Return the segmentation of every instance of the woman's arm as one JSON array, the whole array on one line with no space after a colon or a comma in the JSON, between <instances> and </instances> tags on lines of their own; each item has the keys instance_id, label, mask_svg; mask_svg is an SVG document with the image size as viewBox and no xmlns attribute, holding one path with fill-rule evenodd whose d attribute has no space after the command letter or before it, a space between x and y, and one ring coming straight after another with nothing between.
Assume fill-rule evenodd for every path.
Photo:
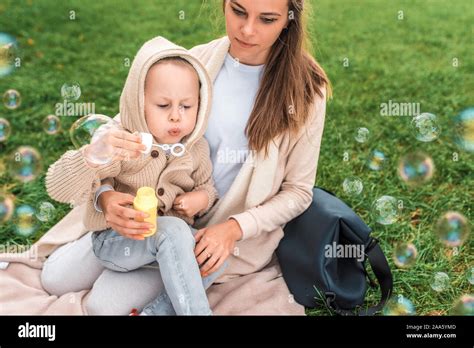
<instances>
[{"instance_id":1,"label":"woman's arm","mask_svg":"<svg viewBox=\"0 0 474 348\"><path fill-rule=\"evenodd\" d=\"M303 134L294 146L289 155L287 160L284 179L281 186L281 190L273 197L263 204L252 208L244 212L230 216L229 218L235 219L239 224L243 233L242 240L255 237L262 233L270 232L290 221L305 211L312 201L312 191L314 186L324 125L326 104L325 97L317 100L314 113L310 127Z\"/></svg>"}]
</instances>

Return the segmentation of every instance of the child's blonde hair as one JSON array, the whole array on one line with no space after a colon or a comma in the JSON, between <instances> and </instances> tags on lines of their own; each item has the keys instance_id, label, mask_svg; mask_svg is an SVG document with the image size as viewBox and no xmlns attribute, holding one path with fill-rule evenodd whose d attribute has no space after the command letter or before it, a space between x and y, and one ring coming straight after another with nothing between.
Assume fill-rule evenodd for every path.
<instances>
[{"instance_id":1,"label":"child's blonde hair","mask_svg":"<svg viewBox=\"0 0 474 348\"><path fill-rule=\"evenodd\" d=\"M169 56L171 57L166 57L155 62L150 68L150 69L156 65L167 62L186 67L190 68L198 75L199 87L200 89L201 87L201 81L198 74L196 70L190 62L183 58L179 56Z\"/></svg>"}]
</instances>

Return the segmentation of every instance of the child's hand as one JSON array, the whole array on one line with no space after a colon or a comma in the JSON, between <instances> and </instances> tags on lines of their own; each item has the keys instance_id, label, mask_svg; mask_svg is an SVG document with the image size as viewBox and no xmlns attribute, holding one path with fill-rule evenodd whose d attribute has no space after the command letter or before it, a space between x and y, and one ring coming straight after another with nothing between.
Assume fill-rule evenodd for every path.
<instances>
[{"instance_id":1,"label":"child's hand","mask_svg":"<svg viewBox=\"0 0 474 348\"><path fill-rule=\"evenodd\" d=\"M110 127L104 127L94 140L83 149L84 158L91 167L97 167L98 165L113 161L126 161L139 158L141 155L141 150L145 150L146 146L141 143L141 138L139 134L131 134L123 130Z\"/></svg>"},{"instance_id":2,"label":"child's hand","mask_svg":"<svg viewBox=\"0 0 474 348\"><path fill-rule=\"evenodd\" d=\"M188 217L193 217L199 212L207 207L209 202L209 197L207 192L203 190L199 191L188 192L177 196L174 201L173 208L175 210L179 213Z\"/></svg>"},{"instance_id":3,"label":"child's hand","mask_svg":"<svg viewBox=\"0 0 474 348\"><path fill-rule=\"evenodd\" d=\"M146 222L139 222L135 220L138 218L146 218L145 213L126 207L129 205L133 204L134 196L116 191L108 191L102 193L99 197L99 204L103 211L108 226L112 228L121 235L136 240L144 240L143 234L148 233L153 226Z\"/></svg>"}]
</instances>

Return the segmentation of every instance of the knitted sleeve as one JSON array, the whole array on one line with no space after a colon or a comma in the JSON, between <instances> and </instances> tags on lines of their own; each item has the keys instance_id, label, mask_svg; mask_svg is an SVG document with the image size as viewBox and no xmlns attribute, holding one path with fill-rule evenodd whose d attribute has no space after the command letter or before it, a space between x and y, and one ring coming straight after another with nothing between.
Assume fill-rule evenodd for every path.
<instances>
[{"instance_id":1,"label":"knitted sleeve","mask_svg":"<svg viewBox=\"0 0 474 348\"><path fill-rule=\"evenodd\" d=\"M195 169L191 175L195 183L192 191L198 191L202 190L206 191L209 197L208 206L196 215L199 217L207 213L212 207L216 201L218 195L212 176L212 163L210 157L210 151L208 143L204 138L202 138L195 143L196 152L192 155L195 163Z\"/></svg>"},{"instance_id":2,"label":"knitted sleeve","mask_svg":"<svg viewBox=\"0 0 474 348\"><path fill-rule=\"evenodd\" d=\"M101 184L101 180L107 178L116 176L120 173L121 167L121 161L116 161L95 167L92 167L88 164L83 155L85 146L78 150L70 150L63 154L60 159L50 166L47 172L45 180L46 188L50 197L60 202L78 205L86 202Z\"/></svg>"}]
</instances>

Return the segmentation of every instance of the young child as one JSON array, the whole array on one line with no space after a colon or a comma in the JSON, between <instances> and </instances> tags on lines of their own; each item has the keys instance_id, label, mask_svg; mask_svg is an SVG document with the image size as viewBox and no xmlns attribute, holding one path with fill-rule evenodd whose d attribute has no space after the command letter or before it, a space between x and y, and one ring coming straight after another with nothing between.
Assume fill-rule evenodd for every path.
<instances>
[{"instance_id":1,"label":"young child","mask_svg":"<svg viewBox=\"0 0 474 348\"><path fill-rule=\"evenodd\" d=\"M48 171L46 182L48 192L54 199L64 202L89 200L83 222L88 230L97 231L92 234L93 251L106 268L121 272L128 272L149 264L158 263L166 292L145 306L141 314L146 315L168 314L175 313L179 315L212 315L205 290L222 272L227 263L206 278L202 279L194 251L194 235L197 231L192 226L195 216L202 216L212 207L218 196L213 184L209 147L203 136L210 108L211 82L204 68L199 61L182 48L175 45L163 38L159 37L146 43L138 52L130 69L120 100L120 113L115 119L132 138L136 132L151 133L156 145L183 143L185 151L177 155L158 147L146 155L125 156L123 152L106 164L94 165L87 160L96 149L90 144L76 151L67 151ZM139 240L125 237L107 226L104 216L94 209L94 192L103 180L111 184L115 190L135 195L140 187L148 186L156 190L159 206L156 234ZM52 183L66 177L75 182L68 189L66 184L60 191ZM110 146L118 146L117 139L109 135L106 140Z\"/></svg>"}]
</instances>

